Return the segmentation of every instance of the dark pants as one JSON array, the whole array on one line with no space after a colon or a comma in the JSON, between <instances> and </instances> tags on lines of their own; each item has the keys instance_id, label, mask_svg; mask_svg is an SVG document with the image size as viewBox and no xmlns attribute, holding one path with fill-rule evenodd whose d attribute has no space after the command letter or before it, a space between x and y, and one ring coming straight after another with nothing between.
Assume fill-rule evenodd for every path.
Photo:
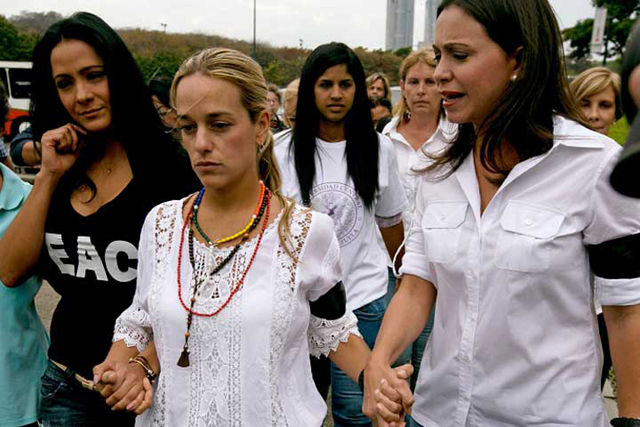
<instances>
[{"instance_id":1,"label":"dark pants","mask_svg":"<svg viewBox=\"0 0 640 427\"><path fill-rule=\"evenodd\" d=\"M133 426L135 422L135 414L121 411L112 411L98 392L83 388L73 376L73 372L64 371L50 361L42 378L41 393L41 403L39 417L42 427L126 427Z\"/></svg>"}]
</instances>

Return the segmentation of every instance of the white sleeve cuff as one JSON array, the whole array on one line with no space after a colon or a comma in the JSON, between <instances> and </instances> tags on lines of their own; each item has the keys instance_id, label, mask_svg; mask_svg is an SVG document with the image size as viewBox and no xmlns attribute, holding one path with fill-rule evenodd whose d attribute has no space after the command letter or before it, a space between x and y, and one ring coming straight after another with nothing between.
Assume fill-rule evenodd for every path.
<instances>
[{"instance_id":1,"label":"white sleeve cuff","mask_svg":"<svg viewBox=\"0 0 640 427\"><path fill-rule=\"evenodd\" d=\"M135 346L141 353L153 338L151 332L149 316L134 300L133 304L122 313L116 321L114 328L113 342L122 341L129 347Z\"/></svg>"},{"instance_id":2,"label":"white sleeve cuff","mask_svg":"<svg viewBox=\"0 0 640 427\"><path fill-rule=\"evenodd\" d=\"M595 278L598 301L604 306L627 306L640 304L640 278L622 279L606 279L596 276Z\"/></svg>"},{"instance_id":3,"label":"white sleeve cuff","mask_svg":"<svg viewBox=\"0 0 640 427\"><path fill-rule=\"evenodd\" d=\"M351 310L347 310L343 316L337 319L333 320L322 319L312 315L310 317L310 322L308 332L309 350L311 355L319 358L321 355L328 356L331 351L336 351L341 342L347 342L351 334L362 337L357 328L357 319Z\"/></svg>"},{"instance_id":4,"label":"white sleeve cuff","mask_svg":"<svg viewBox=\"0 0 640 427\"><path fill-rule=\"evenodd\" d=\"M407 252L404 256L402 260L402 266L400 269L400 274L410 274L421 278L430 282L436 286L436 284L433 279L429 271L428 266L428 262L425 256L419 253Z\"/></svg>"}]
</instances>

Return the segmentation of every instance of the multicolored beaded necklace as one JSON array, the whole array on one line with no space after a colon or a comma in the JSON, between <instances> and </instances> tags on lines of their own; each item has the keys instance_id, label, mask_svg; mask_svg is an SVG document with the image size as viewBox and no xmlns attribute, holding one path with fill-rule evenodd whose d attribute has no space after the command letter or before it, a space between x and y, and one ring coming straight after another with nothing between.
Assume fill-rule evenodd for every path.
<instances>
[{"instance_id":1,"label":"multicolored beaded necklace","mask_svg":"<svg viewBox=\"0 0 640 427\"><path fill-rule=\"evenodd\" d=\"M204 193L204 188L199 194L187 214L183 225L179 247L177 271L178 295L180 303L187 312L187 330L185 334L185 343L177 365L183 367L189 367L189 352L188 343L193 316L212 317L218 314L226 307L242 285L256 255L269 220L271 194L261 181L261 194L258 206L248 226L244 228L241 232L212 243L211 241L196 223L197 211ZM238 251L243 243L249 239L249 235L256 227L264 213L265 219L253 252L248 264L237 284L232 288L226 301L212 313L200 313L193 310L199 285L205 281L201 278L197 279L195 273L195 260L193 250L193 229L195 227L209 245L209 256L208 263L212 263L213 254L211 248L222 243L231 241L238 237L242 237L241 241L235 245L228 255L214 268L208 268L208 276L212 276L221 270L233 257ZM182 253L185 231L189 222L193 226L188 230L189 259L193 272L194 291L188 307L183 300L181 293L181 271Z\"/></svg>"}]
</instances>

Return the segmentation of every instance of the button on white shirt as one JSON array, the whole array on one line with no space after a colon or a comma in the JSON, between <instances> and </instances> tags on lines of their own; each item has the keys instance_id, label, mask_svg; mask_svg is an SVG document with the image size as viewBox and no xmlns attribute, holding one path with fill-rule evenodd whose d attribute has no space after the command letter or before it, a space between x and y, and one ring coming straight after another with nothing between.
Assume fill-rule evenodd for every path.
<instances>
[{"instance_id":1,"label":"button on white shirt","mask_svg":"<svg viewBox=\"0 0 640 427\"><path fill-rule=\"evenodd\" d=\"M472 155L448 178L435 182L420 178L416 203L415 224L409 237L402 272L418 276L433 283L438 289L435 311L435 325L425 353L417 388L413 417L425 427L481 426L506 427L532 425L548 427L555 426L596 427L609 426L600 394L601 359L597 323L593 307L587 246L640 232L640 201L619 195L609 185L609 174L621 148L610 139L557 116L554 120L554 146L549 152L519 163L510 173L481 215L480 196ZM640 303L640 279L604 279L595 277L603 305L631 305Z\"/></svg>"}]
</instances>

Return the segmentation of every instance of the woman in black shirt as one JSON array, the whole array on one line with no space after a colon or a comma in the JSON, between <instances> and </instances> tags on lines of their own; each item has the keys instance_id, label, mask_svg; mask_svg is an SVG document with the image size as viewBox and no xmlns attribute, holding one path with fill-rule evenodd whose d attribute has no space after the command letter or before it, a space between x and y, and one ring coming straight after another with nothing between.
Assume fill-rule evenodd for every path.
<instances>
[{"instance_id":1,"label":"woman in black shirt","mask_svg":"<svg viewBox=\"0 0 640 427\"><path fill-rule=\"evenodd\" d=\"M195 189L197 181L178 145L164 132L139 69L123 41L103 20L92 14L81 12L52 25L35 48L33 60L34 86L32 101L34 136L42 155L42 164L31 193L22 210L0 243L0 279L8 286L17 285L21 278L37 269L61 296L51 323L50 363L42 379L42 401L40 417L45 426L66 426L133 425L133 414L112 412L98 393L82 387L80 377L92 379L92 368L104 359L110 347L115 318L131 303L136 284L137 244L144 219L149 210L160 202L181 197ZM127 367L141 377L146 373L138 363L132 363ZM154 355L145 354L154 364Z\"/></svg>"}]
</instances>

